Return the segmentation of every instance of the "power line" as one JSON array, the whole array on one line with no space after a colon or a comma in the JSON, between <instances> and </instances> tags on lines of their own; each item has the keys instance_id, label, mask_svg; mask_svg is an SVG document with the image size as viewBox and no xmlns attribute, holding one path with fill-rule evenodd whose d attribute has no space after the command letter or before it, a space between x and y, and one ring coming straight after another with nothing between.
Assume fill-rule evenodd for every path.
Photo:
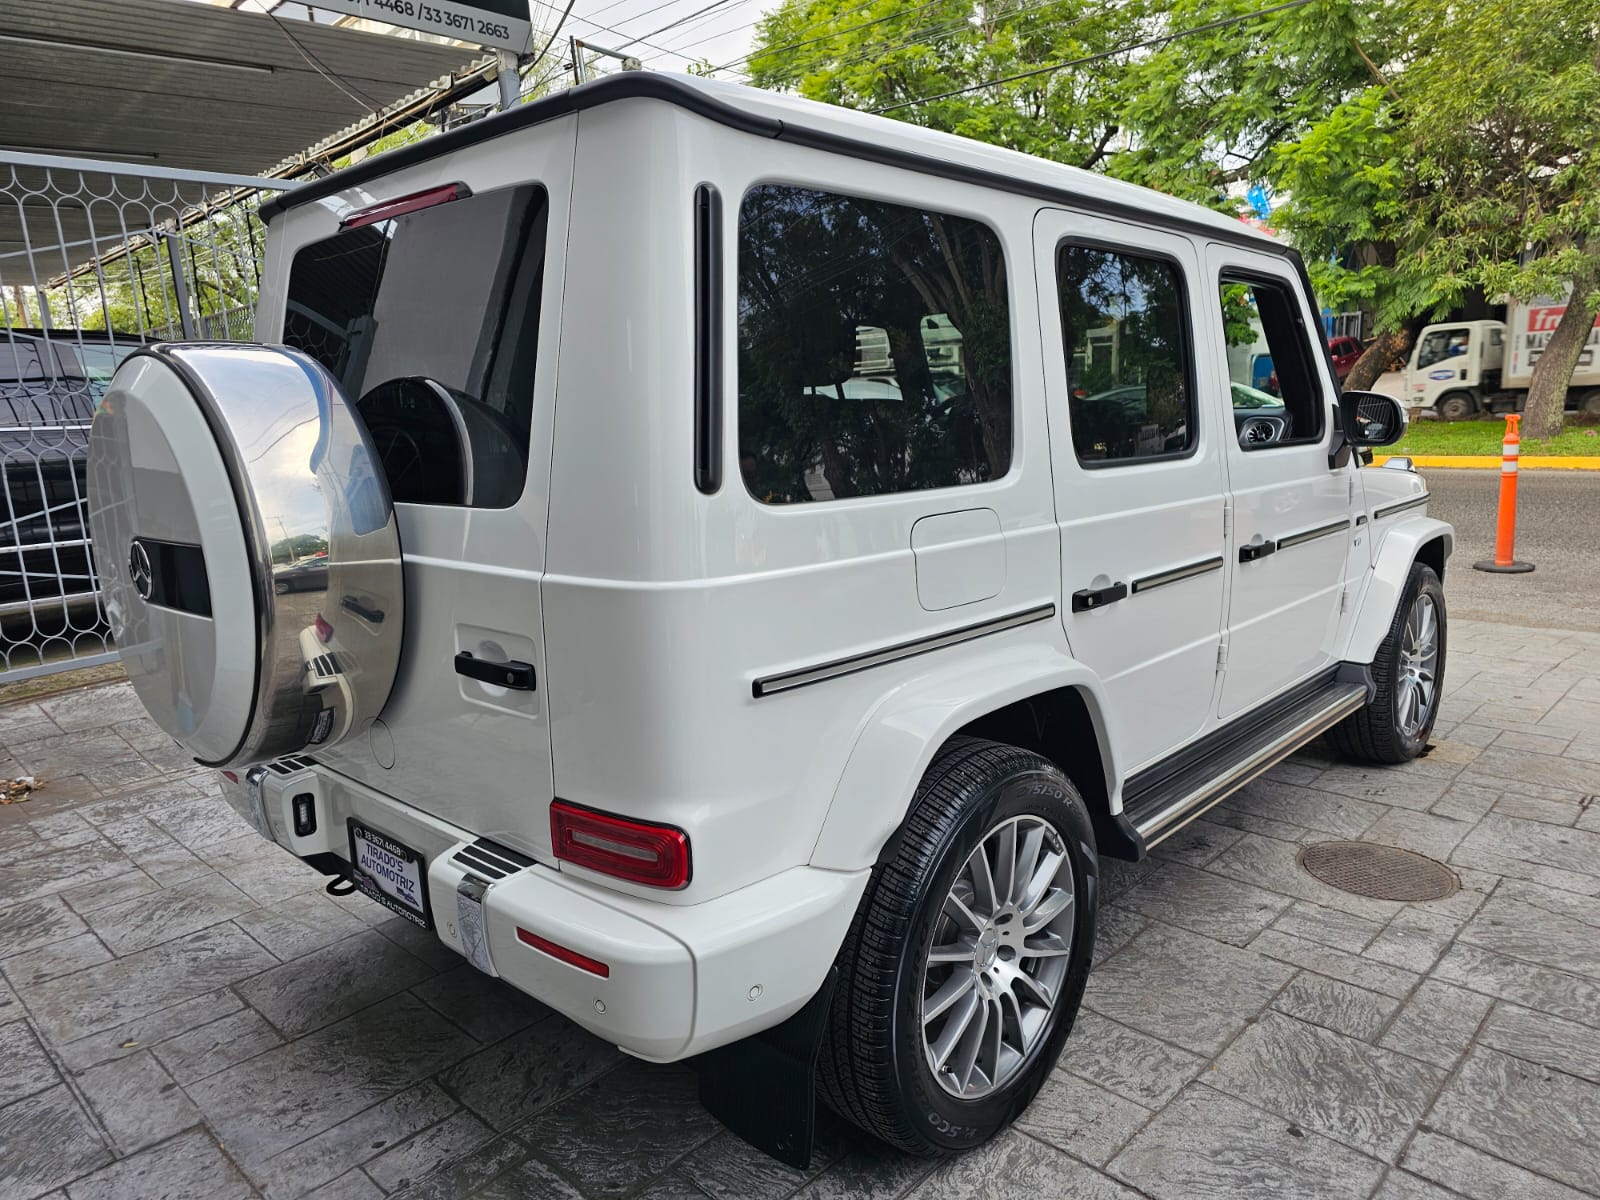
<instances>
[{"instance_id":1,"label":"power line","mask_svg":"<svg viewBox=\"0 0 1600 1200\"><path fill-rule=\"evenodd\" d=\"M623 31L596 21L588 17L576 16L572 18L598 30L621 37L629 36ZM678 54L668 48L638 39L643 44L667 54ZM560 12L554 5L543 0L532 0L552 13ZM693 62L688 56L679 54L677 56ZM679 0L670 0L675 3Z\"/></svg>"},{"instance_id":2,"label":"power line","mask_svg":"<svg viewBox=\"0 0 1600 1200\"><path fill-rule=\"evenodd\" d=\"M530 75L548 53L573 9L576 0L568 0L567 4L546 42L539 52L528 65L527 71Z\"/></svg>"},{"instance_id":3,"label":"power line","mask_svg":"<svg viewBox=\"0 0 1600 1200\"><path fill-rule=\"evenodd\" d=\"M672 29L688 31L693 25L706 29L720 17L740 15L731 8L727 11L719 13L703 13L687 17L682 21L674 25ZM707 41L726 36L745 26L734 26L709 32L702 40ZM730 0L735 8L751 2L750 0Z\"/></svg>"},{"instance_id":4,"label":"power line","mask_svg":"<svg viewBox=\"0 0 1600 1200\"><path fill-rule=\"evenodd\" d=\"M368 112L378 112L383 106L357 89L345 86L317 56L305 47L273 11L267 10L262 13L276 25L309 66L327 81Z\"/></svg>"},{"instance_id":5,"label":"power line","mask_svg":"<svg viewBox=\"0 0 1600 1200\"><path fill-rule=\"evenodd\" d=\"M715 68L713 72L724 70L749 61L753 58L800 48L820 42L828 41L854 31L918 13L941 4L949 3L951 0L928 0L928 2L912 9L877 18L825 34L772 48L755 51Z\"/></svg>"},{"instance_id":6,"label":"power line","mask_svg":"<svg viewBox=\"0 0 1600 1200\"><path fill-rule=\"evenodd\" d=\"M754 28L767 18L763 15L755 20L690 42L680 44L680 50L703 44L715 37L726 36L745 29ZM831 18L836 20L851 15L875 4L879 0L861 0L863 1ZM733 64L747 60L751 56L747 56L714 70L733 69ZM812 22L812 28L816 28L818 23Z\"/></svg>"},{"instance_id":7,"label":"power line","mask_svg":"<svg viewBox=\"0 0 1600 1200\"><path fill-rule=\"evenodd\" d=\"M1102 60L1136 50L1170 43L1179 39L1242 23L1310 4L1315 0L1289 0L1285 2L1252 12L1214 20L1193 28L1151 38L1113 49L989 80L949 91L898 102L870 110L873 114L880 114L915 105L951 98L990 87L1048 74L1068 68Z\"/></svg>"},{"instance_id":8,"label":"power line","mask_svg":"<svg viewBox=\"0 0 1600 1200\"><path fill-rule=\"evenodd\" d=\"M699 16L736 1L734 0L714 0L708 4L685 17L661 27L641 37L636 37L615 49L621 50L637 43L644 42L646 38L652 38L662 33L678 27Z\"/></svg>"}]
</instances>

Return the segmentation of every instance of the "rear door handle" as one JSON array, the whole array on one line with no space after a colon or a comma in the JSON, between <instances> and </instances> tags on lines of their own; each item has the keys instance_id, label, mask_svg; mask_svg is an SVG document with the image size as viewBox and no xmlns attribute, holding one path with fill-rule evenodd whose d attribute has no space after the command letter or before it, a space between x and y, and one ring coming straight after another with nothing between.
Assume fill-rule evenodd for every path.
<instances>
[{"instance_id":1,"label":"rear door handle","mask_svg":"<svg viewBox=\"0 0 1600 1200\"><path fill-rule=\"evenodd\" d=\"M1072 612L1084 612L1100 608L1125 598L1128 594L1127 584L1119 582L1099 589L1083 589L1073 592L1071 600Z\"/></svg>"},{"instance_id":2,"label":"rear door handle","mask_svg":"<svg viewBox=\"0 0 1600 1200\"><path fill-rule=\"evenodd\" d=\"M531 664L516 660L497 662L478 659L468 651L459 651L454 658L456 674L486 683L511 689L533 691L536 687L535 669Z\"/></svg>"},{"instance_id":3,"label":"rear door handle","mask_svg":"<svg viewBox=\"0 0 1600 1200\"><path fill-rule=\"evenodd\" d=\"M1259 543L1251 543L1242 545L1239 550L1239 562L1251 562L1270 555L1276 552L1277 544L1270 539Z\"/></svg>"}]
</instances>

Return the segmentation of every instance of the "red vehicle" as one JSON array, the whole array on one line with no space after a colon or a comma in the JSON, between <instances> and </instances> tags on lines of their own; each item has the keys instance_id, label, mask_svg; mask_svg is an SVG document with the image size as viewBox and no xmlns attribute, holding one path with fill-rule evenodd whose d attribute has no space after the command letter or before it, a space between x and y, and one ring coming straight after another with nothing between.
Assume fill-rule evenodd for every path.
<instances>
[{"instance_id":1,"label":"red vehicle","mask_svg":"<svg viewBox=\"0 0 1600 1200\"><path fill-rule=\"evenodd\" d=\"M1359 339L1351 336L1337 336L1330 339L1329 346L1331 356L1338 382L1342 384L1360 357L1365 347ZM1269 375L1264 389L1273 396L1280 396L1280 392L1277 374L1275 370Z\"/></svg>"},{"instance_id":2,"label":"red vehicle","mask_svg":"<svg viewBox=\"0 0 1600 1200\"><path fill-rule=\"evenodd\" d=\"M1360 339L1350 336L1337 336L1330 339L1329 346L1337 378L1342 383L1363 353L1364 347Z\"/></svg>"}]
</instances>

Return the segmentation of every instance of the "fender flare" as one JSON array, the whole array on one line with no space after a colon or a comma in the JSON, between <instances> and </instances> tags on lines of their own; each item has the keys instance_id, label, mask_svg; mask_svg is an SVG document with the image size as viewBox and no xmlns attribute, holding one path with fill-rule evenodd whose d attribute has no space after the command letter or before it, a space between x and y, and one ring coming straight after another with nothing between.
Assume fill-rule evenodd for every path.
<instances>
[{"instance_id":1,"label":"fender flare","mask_svg":"<svg viewBox=\"0 0 1600 1200\"><path fill-rule=\"evenodd\" d=\"M1007 705L1065 687L1079 689L1093 725L1113 810L1118 806L1119 782L1104 719L1104 697L1097 675L1057 647L1030 643L1013 645L921 675L891 690L867 717L848 758L812 852L812 865L837 870L871 868L910 810L918 786L935 753L951 735L969 723Z\"/></svg>"},{"instance_id":2,"label":"fender flare","mask_svg":"<svg viewBox=\"0 0 1600 1200\"><path fill-rule=\"evenodd\" d=\"M1445 560L1453 553L1454 539L1452 527L1446 522L1418 515L1403 517L1385 532L1359 601L1345 655L1348 661L1365 664L1372 662L1389 629L1396 607L1400 601L1412 566L1425 545L1442 537Z\"/></svg>"}]
</instances>

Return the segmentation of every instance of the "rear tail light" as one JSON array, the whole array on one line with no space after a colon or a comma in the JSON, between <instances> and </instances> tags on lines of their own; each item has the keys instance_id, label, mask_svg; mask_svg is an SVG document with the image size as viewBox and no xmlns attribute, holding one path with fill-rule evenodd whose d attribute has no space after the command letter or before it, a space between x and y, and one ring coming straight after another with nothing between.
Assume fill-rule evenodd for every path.
<instances>
[{"instance_id":1,"label":"rear tail light","mask_svg":"<svg viewBox=\"0 0 1600 1200\"><path fill-rule=\"evenodd\" d=\"M340 229L357 228L390 219L452 201L469 197L472 193L465 183L456 182L414 193L354 211L343 218L340 223Z\"/></svg>"},{"instance_id":2,"label":"rear tail light","mask_svg":"<svg viewBox=\"0 0 1600 1200\"><path fill-rule=\"evenodd\" d=\"M517 926L516 935L520 941L556 959L603 978L608 978L610 973L609 966L604 963Z\"/></svg>"},{"instance_id":3,"label":"rear tail light","mask_svg":"<svg viewBox=\"0 0 1600 1200\"><path fill-rule=\"evenodd\" d=\"M316 617L314 625L316 638L324 645L330 643L334 630L330 623L319 613Z\"/></svg>"},{"instance_id":4,"label":"rear tail light","mask_svg":"<svg viewBox=\"0 0 1600 1200\"><path fill-rule=\"evenodd\" d=\"M624 880L664 889L681 889L691 878L691 856L687 835L676 827L640 822L581 807L557 800L551 806L552 837L556 858Z\"/></svg>"}]
</instances>

